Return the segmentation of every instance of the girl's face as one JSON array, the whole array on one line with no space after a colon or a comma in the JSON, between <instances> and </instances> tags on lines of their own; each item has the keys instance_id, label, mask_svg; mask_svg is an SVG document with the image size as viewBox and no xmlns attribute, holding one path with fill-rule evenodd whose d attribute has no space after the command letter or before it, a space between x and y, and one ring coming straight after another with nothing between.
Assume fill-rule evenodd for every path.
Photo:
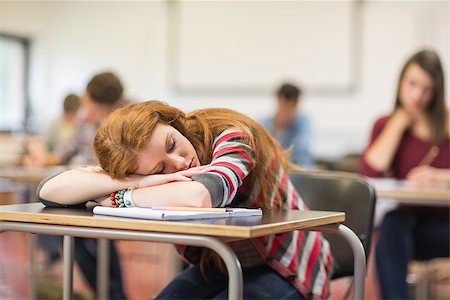
<instances>
[{"instance_id":1,"label":"girl's face","mask_svg":"<svg viewBox=\"0 0 450 300\"><path fill-rule=\"evenodd\" d=\"M137 154L138 160L138 167L136 174L142 175L161 174L173 173L195 167L200 165L200 163L194 148L190 141L177 130L171 126L168 125L158 124L155 128L146 146Z\"/></svg>"},{"instance_id":2,"label":"girl's face","mask_svg":"<svg viewBox=\"0 0 450 300\"><path fill-rule=\"evenodd\" d=\"M407 67L400 85L400 94L399 96L402 107L408 112L414 114L423 111L429 104L433 96L433 87L434 89L433 79L428 73L417 64L413 63Z\"/></svg>"}]
</instances>

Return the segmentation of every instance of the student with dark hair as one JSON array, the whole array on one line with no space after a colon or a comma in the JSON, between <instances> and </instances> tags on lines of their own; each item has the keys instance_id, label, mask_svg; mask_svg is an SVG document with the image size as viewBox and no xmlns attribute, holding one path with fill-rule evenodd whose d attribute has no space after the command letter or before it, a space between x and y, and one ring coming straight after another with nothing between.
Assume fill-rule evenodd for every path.
<instances>
[{"instance_id":1,"label":"student with dark hair","mask_svg":"<svg viewBox=\"0 0 450 300\"><path fill-rule=\"evenodd\" d=\"M309 119L305 114L298 110L299 104L302 94L302 90L294 84L288 83L283 83L278 89L276 93L277 101L277 110L274 116L268 117L261 120L261 124L270 132L272 136L276 138L284 148L291 151L290 157L291 161L301 166L309 167L315 164L311 151L311 141L312 137L311 130L311 124Z\"/></svg>"},{"instance_id":2,"label":"student with dark hair","mask_svg":"<svg viewBox=\"0 0 450 300\"><path fill-rule=\"evenodd\" d=\"M75 123L78 111L80 107L80 97L74 94L70 94L65 97L63 104L63 112L62 116L53 122L45 133L44 135L45 143L47 148L50 152L55 150L59 145L63 144L69 140L74 134L75 128Z\"/></svg>"},{"instance_id":3,"label":"student with dark hair","mask_svg":"<svg viewBox=\"0 0 450 300\"><path fill-rule=\"evenodd\" d=\"M27 166L59 165L71 163L96 164L96 159L92 144L93 138L98 127L106 116L116 108L123 106L123 87L118 77L113 72L104 72L94 75L87 85L86 90L81 99L81 109L77 116L75 123L75 129L72 138L57 146L54 150L43 157L40 153L34 153L31 151L25 159Z\"/></svg>"},{"instance_id":4,"label":"student with dark hair","mask_svg":"<svg viewBox=\"0 0 450 300\"><path fill-rule=\"evenodd\" d=\"M96 164L97 162L93 145L93 140L97 129L105 118L113 111L123 105L123 87L121 82L117 76L111 72L103 72L92 77L88 84L85 92L81 99L81 112L77 117L74 135L70 140L56 148L54 152L46 156L44 161L33 160L33 156L29 157L29 161L35 165L64 164L73 163L76 156L76 163L85 164ZM75 258L92 290L96 291L97 283L96 273L97 253L96 239L76 238L75 243ZM117 252L113 241L110 241L110 299L126 299L123 285L119 260Z\"/></svg>"},{"instance_id":5,"label":"student with dark hair","mask_svg":"<svg viewBox=\"0 0 450 300\"><path fill-rule=\"evenodd\" d=\"M450 182L450 141L449 137L450 127L449 109L445 106L444 74L441 62L437 53L431 50L422 50L407 60L400 74L395 104L392 113L377 120L374 125L369 143L360 160L360 173L372 177L380 177L387 176L422 184L433 182ZM401 206L386 214L379 228L379 236L376 248L376 266L378 273L382 299L409 299L408 287L406 279L409 262L414 259L423 260L432 258L449 256L450 233L449 212L448 208L430 208L407 206Z\"/></svg>"},{"instance_id":6,"label":"student with dark hair","mask_svg":"<svg viewBox=\"0 0 450 300\"><path fill-rule=\"evenodd\" d=\"M54 151L58 146L67 142L74 135L77 113L80 107L80 97L75 94L70 94L65 97L63 104L63 111L62 115L53 121L43 133L39 140L32 141L34 145L28 144L29 149L33 149L34 152L38 152L41 148L43 158L50 152ZM57 236L49 235L38 235L38 246L46 252L47 257L43 265L45 269L49 268L61 259L61 248L62 238ZM24 164L31 166L32 162L24 162Z\"/></svg>"},{"instance_id":7,"label":"student with dark hair","mask_svg":"<svg viewBox=\"0 0 450 300\"><path fill-rule=\"evenodd\" d=\"M106 105L110 107L114 107L119 100L121 100L123 93L123 88L122 84L119 79L114 73L110 72L106 72L97 74L91 79L87 85L86 90L87 94L84 96L88 96L92 101L97 103Z\"/></svg>"}]
</instances>

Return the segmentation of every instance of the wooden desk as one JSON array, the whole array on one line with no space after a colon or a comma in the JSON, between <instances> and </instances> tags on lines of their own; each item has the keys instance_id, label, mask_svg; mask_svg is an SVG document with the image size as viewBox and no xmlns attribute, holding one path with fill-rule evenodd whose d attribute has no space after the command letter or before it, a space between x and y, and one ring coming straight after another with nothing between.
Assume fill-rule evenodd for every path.
<instances>
[{"instance_id":1,"label":"wooden desk","mask_svg":"<svg viewBox=\"0 0 450 300\"><path fill-rule=\"evenodd\" d=\"M377 201L392 201L399 204L406 204L422 206L450 206L450 185L446 184L432 184L422 185L414 184L401 180L397 180L390 178L371 178L370 180L373 184L377 193Z\"/></svg>"},{"instance_id":2,"label":"wooden desk","mask_svg":"<svg viewBox=\"0 0 450 300\"><path fill-rule=\"evenodd\" d=\"M358 237L345 226L339 223L344 221L346 215L340 212L300 211L264 211L262 216L239 218L227 218L203 220L181 221L157 221L112 217L93 215L92 210L86 209L81 210L48 208L39 203L0 206L0 232L7 231L18 231L34 233L64 235L64 299L70 299L72 294L72 277L74 236L92 238L126 240L136 240L190 245L210 248L219 254L224 260L229 276L229 299L242 299L243 284L240 264L232 249L225 243L229 241L258 237L266 235L301 229L334 232L342 236L351 243L355 259L355 299L362 299L364 295L365 259L364 249ZM104 276L101 281L105 284L99 292L99 298L107 299L107 281ZM103 265L100 273L106 275L108 268L103 251L101 257Z\"/></svg>"},{"instance_id":3,"label":"wooden desk","mask_svg":"<svg viewBox=\"0 0 450 300\"><path fill-rule=\"evenodd\" d=\"M9 166L7 167L0 167L0 180L4 180L22 184L27 196L23 197L23 201L28 202L36 202L35 192L40 181L45 178L52 175L56 174L64 170L68 169L68 166L56 166L36 167L14 166Z\"/></svg>"},{"instance_id":4,"label":"wooden desk","mask_svg":"<svg viewBox=\"0 0 450 300\"><path fill-rule=\"evenodd\" d=\"M0 178L13 180L20 181L35 182L39 182L43 179L49 176L57 173L67 169L67 166L57 166L37 167L33 167L15 166L13 167L0 167Z\"/></svg>"}]
</instances>

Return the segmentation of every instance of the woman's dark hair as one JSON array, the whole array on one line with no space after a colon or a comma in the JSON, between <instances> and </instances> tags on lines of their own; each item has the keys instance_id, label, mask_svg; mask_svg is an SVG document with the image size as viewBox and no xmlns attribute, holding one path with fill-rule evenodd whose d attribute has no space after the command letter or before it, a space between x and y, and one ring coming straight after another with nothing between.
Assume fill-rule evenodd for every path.
<instances>
[{"instance_id":1,"label":"woman's dark hair","mask_svg":"<svg viewBox=\"0 0 450 300\"><path fill-rule=\"evenodd\" d=\"M433 87L432 98L425 111L431 130L433 143L437 145L441 144L446 138L448 134L447 131L447 111L445 103L445 99L444 76L442 64L438 54L432 50L425 49L418 52L408 59L401 71L398 84L396 97L395 108L401 106L400 95L401 83L407 69L410 65L416 64L428 74L430 75L433 81Z\"/></svg>"}]
</instances>

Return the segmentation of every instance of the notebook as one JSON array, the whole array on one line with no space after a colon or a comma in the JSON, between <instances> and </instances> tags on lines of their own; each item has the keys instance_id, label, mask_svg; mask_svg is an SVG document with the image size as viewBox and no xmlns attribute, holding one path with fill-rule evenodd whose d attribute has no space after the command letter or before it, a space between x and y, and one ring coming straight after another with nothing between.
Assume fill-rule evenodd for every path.
<instances>
[{"instance_id":1,"label":"notebook","mask_svg":"<svg viewBox=\"0 0 450 300\"><path fill-rule=\"evenodd\" d=\"M179 220L202 219L214 218L235 217L262 216L262 209L235 208L218 209L217 211L208 210L210 211L195 211L191 210L187 211L179 210L166 210L159 208L158 209L134 207L130 208L116 208L112 207L96 206L93 210L94 214L98 215L102 215L122 217L155 220Z\"/></svg>"}]
</instances>

